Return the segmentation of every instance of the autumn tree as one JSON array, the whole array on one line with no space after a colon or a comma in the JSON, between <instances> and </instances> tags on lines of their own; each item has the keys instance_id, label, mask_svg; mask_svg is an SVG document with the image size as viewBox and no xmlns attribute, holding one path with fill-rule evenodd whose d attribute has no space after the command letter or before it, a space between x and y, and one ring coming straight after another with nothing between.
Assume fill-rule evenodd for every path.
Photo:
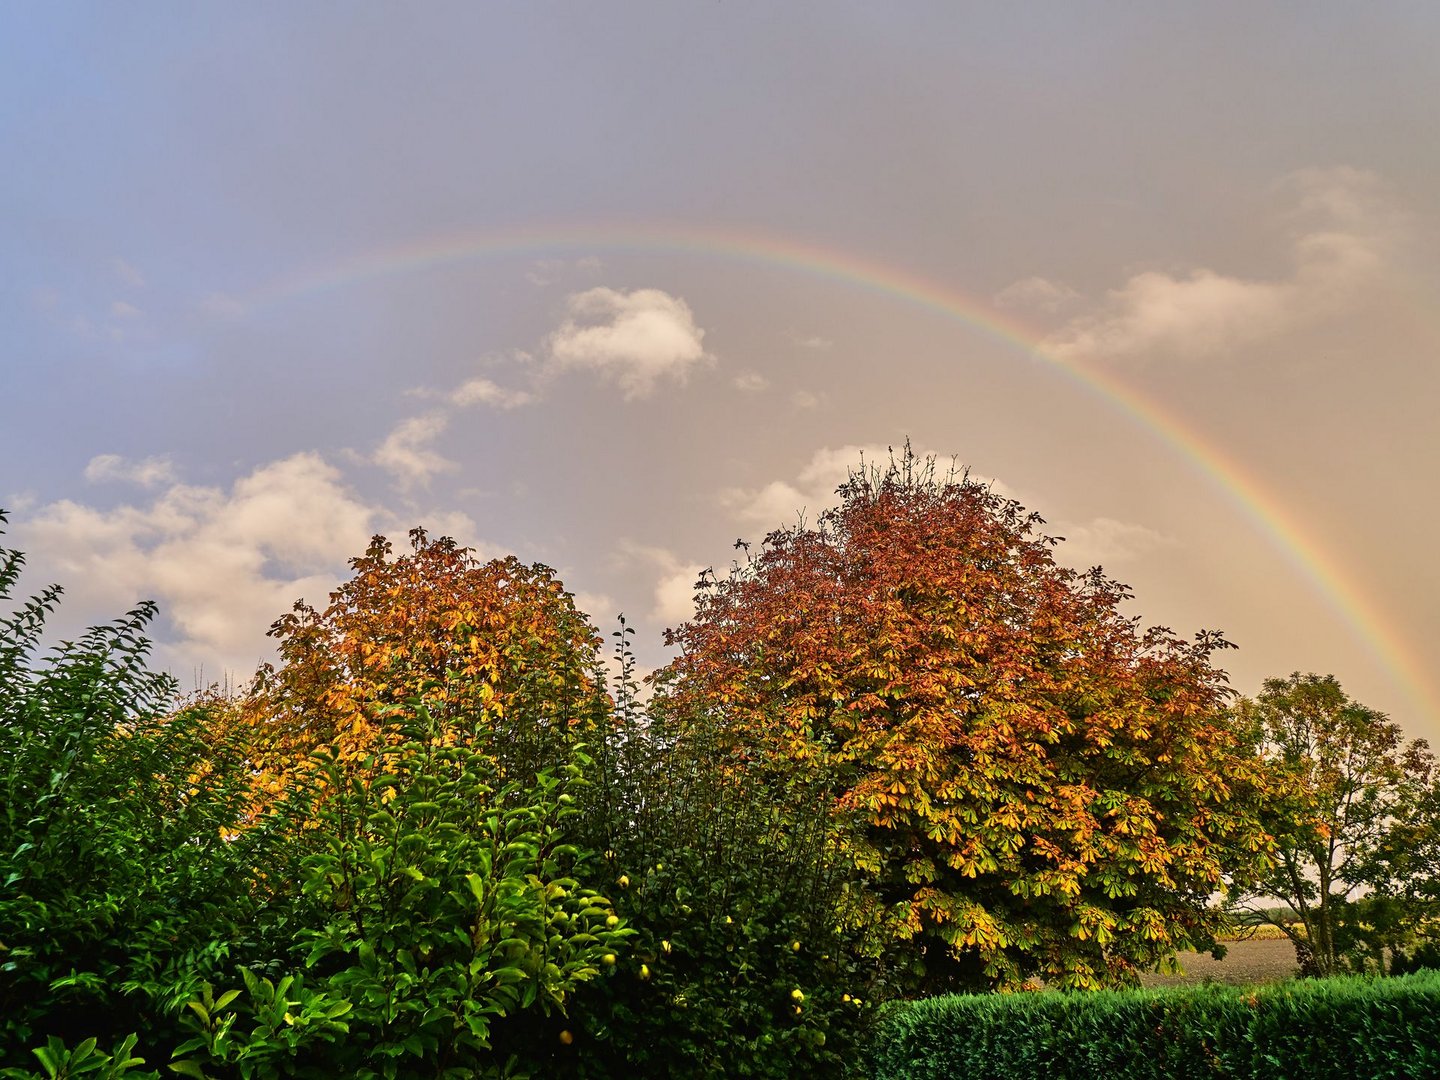
<instances>
[{"instance_id":1,"label":"autumn tree","mask_svg":"<svg viewBox=\"0 0 1440 1080\"><path fill-rule=\"evenodd\" d=\"M1437 906L1436 854L1440 847L1440 820L1434 758L1423 740L1407 740L1400 726L1383 714L1352 700L1333 676L1292 674L1288 679L1268 679L1257 697L1235 703L1236 723L1253 739L1272 776L1265 820L1277 839L1275 865L1252 889L1234 898L1235 905L1281 928L1295 945L1302 972L1329 976L1351 966L1384 968L1384 949L1407 947Z\"/></svg>"},{"instance_id":2,"label":"autumn tree","mask_svg":"<svg viewBox=\"0 0 1440 1080\"><path fill-rule=\"evenodd\" d=\"M343 757L365 754L383 734L386 711L421 697L448 739L488 750L504 773L525 780L541 767L563 764L573 732L603 704L604 690L596 675L600 638L551 569L509 557L482 562L451 538L431 539L422 528L410 532L411 552L396 556L388 539L376 535L365 554L351 561L353 576L333 593L322 610L301 601L269 630L279 643L280 665L262 668L241 717L256 728L258 753L275 769L291 768L317 749L335 747Z\"/></svg>"},{"instance_id":3,"label":"autumn tree","mask_svg":"<svg viewBox=\"0 0 1440 1080\"><path fill-rule=\"evenodd\" d=\"M751 562L699 592L695 617L669 634L680 653L662 678L662 712L720 712L736 758L767 760L775 772L824 769L832 777L835 812L860 815L850 854L865 875L873 907L914 960L913 985L924 990L1020 984L1033 977L1071 988L1125 982L1184 948L1210 946L1221 918L1207 901L1230 873L1264 857L1267 838L1231 785L1246 767L1222 714L1228 687L1211 656L1227 644L1213 632L1184 641L1162 628L1146 630L1119 609L1131 592L1097 569L1083 575L1058 566L1040 518L965 475L942 476L907 450L885 467L854 472L812 528L801 524L773 532Z\"/></svg>"}]
</instances>

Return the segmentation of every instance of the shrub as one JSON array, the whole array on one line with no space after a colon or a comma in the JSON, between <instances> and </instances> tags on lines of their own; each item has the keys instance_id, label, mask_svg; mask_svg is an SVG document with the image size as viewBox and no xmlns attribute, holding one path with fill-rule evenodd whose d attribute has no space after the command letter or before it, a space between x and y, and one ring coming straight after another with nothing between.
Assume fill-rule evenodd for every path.
<instances>
[{"instance_id":1,"label":"shrub","mask_svg":"<svg viewBox=\"0 0 1440 1080\"><path fill-rule=\"evenodd\" d=\"M1104 1076L1128 1080L1225 1077L1240 1080L1285 1076L1291 1080L1433 1077L1440 1068L1440 973L1388 979L1349 978L1294 982L1258 989L1210 987L1086 994L1039 993L998 996L947 996L893 1006L882 1019L872 1051L873 1080L916 1080L959 1076L981 1080L1033 1076L1067 1080Z\"/></svg>"},{"instance_id":2,"label":"shrub","mask_svg":"<svg viewBox=\"0 0 1440 1080\"><path fill-rule=\"evenodd\" d=\"M858 916L823 785L798 778L782 783L771 770L742 767L720 752L717 730L701 715L678 719L638 705L622 620L616 708L596 755L597 777L587 809L587 844L603 853L603 886L638 933L630 950L604 978L584 988L577 998L570 1046L557 1045L547 1066L553 1075L588 1077L840 1076L853 1063L880 969L866 951L867 933Z\"/></svg>"},{"instance_id":3,"label":"shrub","mask_svg":"<svg viewBox=\"0 0 1440 1080\"><path fill-rule=\"evenodd\" d=\"M203 981L230 966L226 956L252 914L248 894L235 886L254 850L222 839L244 802L245 783L235 748L209 738L204 707L173 709L175 685L168 677L147 671L145 628L155 612L149 604L41 655L41 637L61 590L51 586L0 621L0 1066L34 1065L26 1046L74 1043L77 1055L89 1036L109 1047L138 1031L143 1045L176 1033L172 1013ZM24 562L22 554L0 548L0 600L9 600ZM93 1043L84 1060L97 1067L104 1055Z\"/></svg>"}]
</instances>

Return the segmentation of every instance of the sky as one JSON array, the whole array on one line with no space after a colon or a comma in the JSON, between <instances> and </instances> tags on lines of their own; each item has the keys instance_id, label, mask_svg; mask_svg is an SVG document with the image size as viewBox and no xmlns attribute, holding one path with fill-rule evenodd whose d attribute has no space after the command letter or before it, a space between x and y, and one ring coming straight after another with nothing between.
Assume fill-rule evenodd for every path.
<instances>
[{"instance_id":1,"label":"sky","mask_svg":"<svg viewBox=\"0 0 1440 1080\"><path fill-rule=\"evenodd\" d=\"M824 510L848 470L908 441L1039 511L1068 565L1100 565L1136 590L1130 613L1183 634L1219 628L1239 647L1220 658L1240 693L1293 671L1327 673L1414 735L1440 739L1440 607L1432 539L1440 532L1440 182L1440 7L1431 3L674 3L161 5L0 4L0 505L10 513L5 543L29 554L21 591L65 585L55 632L66 635L156 599L155 660L187 686L246 678L272 651L265 630L300 597L321 605L375 532L403 544L412 526L555 568L603 632L624 612L643 668L664 663L663 629L686 618L697 572L730 567L735 545Z\"/></svg>"}]
</instances>

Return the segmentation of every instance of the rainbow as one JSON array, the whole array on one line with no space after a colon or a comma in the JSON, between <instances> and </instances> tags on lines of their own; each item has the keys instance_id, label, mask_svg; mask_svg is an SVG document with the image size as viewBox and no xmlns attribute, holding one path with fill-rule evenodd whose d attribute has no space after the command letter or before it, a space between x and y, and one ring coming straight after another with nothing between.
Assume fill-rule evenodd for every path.
<instances>
[{"instance_id":1,"label":"rainbow","mask_svg":"<svg viewBox=\"0 0 1440 1080\"><path fill-rule=\"evenodd\" d=\"M1346 578L1338 562L1310 537L1299 521L1239 463L1202 437L1187 421L1096 365L1060 359L1047 353L1042 335L984 303L944 285L898 267L835 250L772 235L653 224L617 226L572 225L453 234L366 253L278 279L242 298L242 310L253 310L370 281L480 260L582 251L661 252L725 258L783 268L885 296L967 325L1044 362L1049 368L1131 417L1140 427L1173 448L1222 493L1286 558L1291 559L1363 642L1410 700L1434 721L1440 721L1440 693L1431 684L1425 667L1359 587Z\"/></svg>"}]
</instances>

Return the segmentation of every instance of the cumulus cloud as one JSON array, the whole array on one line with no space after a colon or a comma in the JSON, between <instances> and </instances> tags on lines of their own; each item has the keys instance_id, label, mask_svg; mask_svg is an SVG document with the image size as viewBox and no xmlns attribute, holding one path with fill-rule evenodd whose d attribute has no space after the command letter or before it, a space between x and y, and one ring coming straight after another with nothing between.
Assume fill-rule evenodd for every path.
<instances>
[{"instance_id":1,"label":"cumulus cloud","mask_svg":"<svg viewBox=\"0 0 1440 1080\"><path fill-rule=\"evenodd\" d=\"M528 391L507 389L484 377L478 377L468 380L450 393L448 400L454 405L464 407L483 404L504 410L517 408L534 403L536 399L534 395Z\"/></svg>"},{"instance_id":2,"label":"cumulus cloud","mask_svg":"<svg viewBox=\"0 0 1440 1080\"><path fill-rule=\"evenodd\" d=\"M996 307L1053 315L1072 305L1081 298L1081 294L1070 286L1038 276L1031 276L1015 282L994 295L992 301Z\"/></svg>"},{"instance_id":3,"label":"cumulus cloud","mask_svg":"<svg viewBox=\"0 0 1440 1080\"><path fill-rule=\"evenodd\" d=\"M769 387L770 383L766 377L757 372L751 371L744 371L732 378L732 385L738 390L744 393L760 393Z\"/></svg>"},{"instance_id":4,"label":"cumulus cloud","mask_svg":"<svg viewBox=\"0 0 1440 1080\"><path fill-rule=\"evenodd\" d=\"M39 579L69 585L59 613L69 627L113 618L146 597L160 602L162 622L157 661L187 676L200 665L211 679L227 672L244 678L273 651L264 631L300 597L320 606L345 575L346 560L362 553L375 531L400 535L415 521L401 521L381 507L362 500L343 481L340 472L315 453L302 453L261 465L226 488L172 483L145 502L101 510L68 499L42 506L13 523L17 545L29 553L32 571ZM430 515L424 523L436 534L473 536L474 524L462 514Z\"/></svg>"},{"instance_id":5,"label":"cumulus cloud","mask_svg":"<svg viewBox=\"0 0 1440 1080\"><path fill-rule=\"evenodd\" d=\"M435 474L456 470L458 465L432 449L430 444L448 428L448 417L441 413L429 413L407 419L398 424L374 452L372 461L392 474L402 487L425 486Z\"/></svg>"},{"instance_id":6,"label":"cumulus cloud","mask_svg":"<svg viewBox=\"0 0 1440 1080\"><path fill-rule=\"evenodd\" d=\"M1070 524L1059 522L1046 525L1046 532L1064 537L1064 542L1055 548L1055 559L1064 565L1083 570L1097 565L1110 566L1129 562L1158 548L1178 546L1177 539L1145 526L1101 516L1084 523Z\"/></svg>"},{"instance_id":7,"label":"cumulus cloud","mask_svg":"<svg viewBox=\"0 0 1440 1080\"><path fill-rule=\"evenodd\" d=\"M794 523L800 515L818 511L835 504L836 490L861 463L889 462L889 450L885 446L849 444L841 447L817 449L793 480L775 479L755 489L731 488L722 490L719 497L722 505L733 511L741 521L769 530Z\"/></svg>"},{"instance_id":8,"label":"cumulus cloud","mask_svg":"<svg viewBox=\"0 0 1440 1080\"><path fill-rule=\"evenodd\" d=\"M1293 207L1285 218L1290 230L1293 270L1289 276L1274 280L1242 278L1199 267L1180 274L1156 270L1137 273L1111 292L1097 310L1078 316L1043 343L1044 350L1061 361L1147 356L1196 357L1215 355L1276 335L1347 305L1361 288L1377 278L1395 244L1398 218L1385 201L1382 183L1374 174L1351 168L1302 171L1287 178L1277 188Z\"/></svg>"},{"instance_id":9,"label":"cumulus cloud","mask_svg":"<svg viewBox=\"0 0 1440 1080\"><path fill-rule=\"evenodd\" d=\"M152 487L175 480L173 465L168 457L154 456L135 461L113 454L102 454L94 457L88 462L84 472L85 479L93 484L114 481L134 484L144 487Z\"/></svg>"},{"instance_id":10,"label":"cumulus cloud","mask_svg":"<svg viewBox=\"0 0 1440 1080\"><path fill-rule=\"evenodd\" d=\"M655 576L649 617L667 626L674 627L691 618L694 613L695 583L706 567L700 564L684 561L668 549L626 542L621 545L621 555L624 560L648 565Z\"/></svg>"},{"instance_id":11,"label":"cumulus cloud","mask_svg":"<svg viewBox=\"0 0 1440 1080\"><path fill-rule=\"evenodd\" d=\"M600 287L570 296L564 323L547 338L548 353L557 367L590 370L620 385L627 400L649 396L663 379L683 382L691 370L708 358L703 345L705 331L696 325L691 310L684 300L657 289L638 289L628 292Z\"/></svg>"},{"instance_id":12,"label":"cumulus cloud","mask_svg":"<svg viewBox=\"0 0 1440 1080\"><path fill-rule=\"evenodd\" d=\"M838 504L837 489L858 469L889 465L891 449L878 444L850 445L817 450L793 479L777 479L752 489L732 488L721 491L720 503L733 512L741 522L767 530L791 525L802 518L812 524L821 511ZM1123 563L1178 541L1143 525L1101 516L1085 521L1050 520L1042 529L1048 534L1065 538L1056 549L1056 561L1078 569ZM971 479L987 485L991 490L1026 507L1043 511L1044 501L1015 490L1000 481L970 474ZM934 458L937 476L942 479L953 471L958 476L964 469L952 458L916 449L918 458Z\"/></svg>"}]
</instances>

